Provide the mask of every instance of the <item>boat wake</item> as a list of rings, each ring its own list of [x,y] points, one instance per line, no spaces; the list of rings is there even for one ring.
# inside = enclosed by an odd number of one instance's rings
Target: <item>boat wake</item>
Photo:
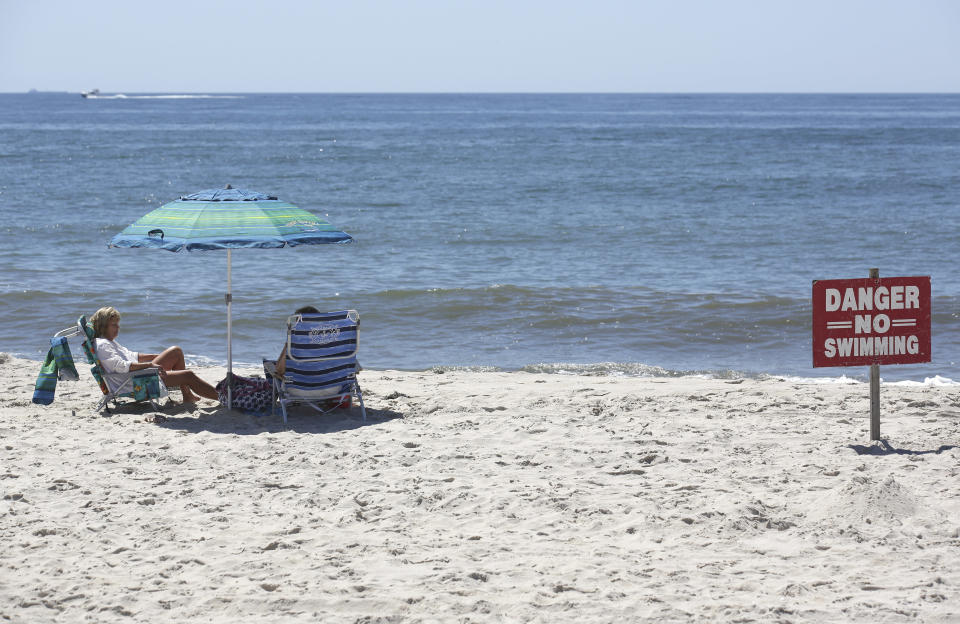
[[[197,94],[173,94],[151,95],[101,94],[97,89],[87,92],[81,92],[81,96],[86,99],[241,99],[245,96],[235,95],[219,95]]]

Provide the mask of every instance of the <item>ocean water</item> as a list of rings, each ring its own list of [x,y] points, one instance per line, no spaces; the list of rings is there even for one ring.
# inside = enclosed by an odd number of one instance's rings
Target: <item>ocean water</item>
[[[960,380],[960,95],[394,95],[240,94],[231,98],[173,97],[81,98],[77,93],[0,94],[0,351],[41,359],[52,334],[106,304],[123,312],[120,342],[144,352],[179,343],[197,364],[226,361],[226,253],[107,249],[109,238],[143,214],[184,194],[225,185],[268,192],[324,217],[356,238],[353,245],[233,252],[234,361],[253,364],[280,351],[285,316],[308,302],[324,310],[355,308],[361,312],[361,362],[368,368],[472,367],[660,375],[690,374],[865,377],[867,368],[812,368],[810,295],[814,279],[865,277],[872,266],[883,275],[931,275],[933,295],[933,360],[930,364],[882,367],[884,380],[919,380],[936,375]]]

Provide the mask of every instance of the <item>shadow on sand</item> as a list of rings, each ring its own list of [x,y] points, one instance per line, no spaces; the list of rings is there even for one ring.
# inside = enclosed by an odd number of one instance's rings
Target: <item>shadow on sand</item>
[[[939,454],[958,447],[955,445],[943,445],[936,449],[926,450],[916,450],[896,448],[891,445],[888,440],[883,439],[866,445],[847,445],[859,455],[872,455],[876,456],[897,455],[918,455]]]
[[[326,414],[318,414],[307,409],[289,411],[286,426],[279,411],[274,415],[256,416],[221,406],[199,407],[170,403],[163,405],[160,412],[155,411],[147,404],[127,403],[111,409],[113,416],[129,415],[143,416],[145,421],[152,422],[161,427],[193,433],[205,432],[225,434],[252,435],[288,431],[299,433],[322,434],[358,429],[379,424],[403,417],[402,413],[389,410],[366,408],[367,420],[362,421],[359,408],[338,409]]]

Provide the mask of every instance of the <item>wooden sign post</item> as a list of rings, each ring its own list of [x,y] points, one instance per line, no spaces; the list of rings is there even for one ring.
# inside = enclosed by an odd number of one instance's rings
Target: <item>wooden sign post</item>
[[[931,289],[929,276],[880,278],[878,269],[873,268],[866,279],[818,280],[813,281],[813,367],[870,365],[871,440],[880,440],[879,366],[885,364],[905,364],[931,361]]]

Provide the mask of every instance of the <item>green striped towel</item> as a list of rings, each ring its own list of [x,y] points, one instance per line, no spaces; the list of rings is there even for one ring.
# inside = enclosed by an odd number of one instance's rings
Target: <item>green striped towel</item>
[[[66,337],[56,337],[50,339],[51,345],[36,382],[35,391],[32,399],[34,403],[48,405],[53,402],[57,381],[62,380],[76,381],[79,377],[73,361],[68,342]]]

